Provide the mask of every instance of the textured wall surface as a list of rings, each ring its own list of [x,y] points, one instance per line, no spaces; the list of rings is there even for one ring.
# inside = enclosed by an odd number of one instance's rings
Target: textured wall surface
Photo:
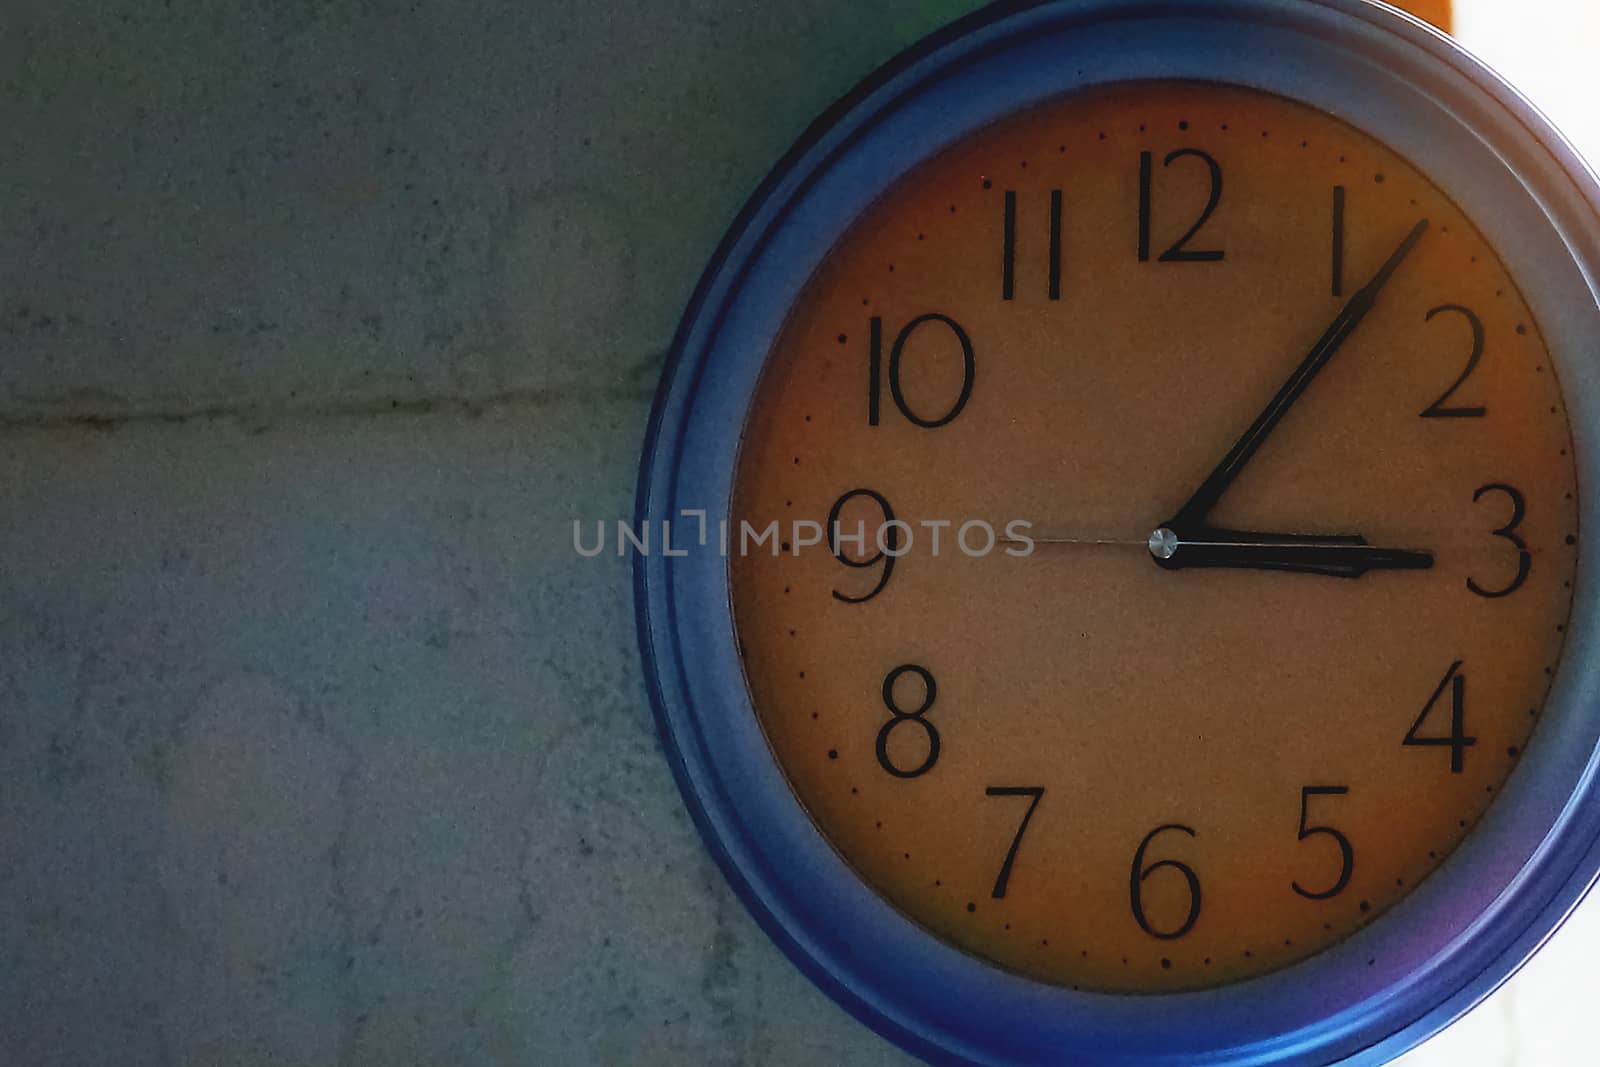
[[[975,3],[517,2],[10,0],[0,12],[0,746],[0,1064],[889,1064],[907,1061],[817,993],[756,930],[700,846],[657,748],[639,673],[626,564],[573,558],[570,519],[629,514],[637,453],[662,351],[699,271],[745,195],[813,116],[884,58]],[[1452,1033],[1478,1026],[1471,1049],[1528,1047],[1556,993],[1512,990]],[[1470,1061],[1565,1066],[1570,1043],[1540,1057]],[[1572,972],[1592,983],[1596,968],[1568,937]]]
[[[721,0],[642,5],[492,0],[427,4],[298,0],[269,4],[73,0],[0,10],[0,853],[0,1062],[8,1064],[890,1064],[903,1059],[830,1004],[778,955],[731,897],[692,830],[658,748],[640,680],[626,562],[573,556],[571,518],[630,515],[638,450],[662,352],[700,270],[744,197],[811,118],[877,64],[963,8],[957,3],[758,5]]]

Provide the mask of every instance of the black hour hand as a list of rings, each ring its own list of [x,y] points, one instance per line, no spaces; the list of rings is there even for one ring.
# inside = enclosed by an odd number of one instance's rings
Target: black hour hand
[[[1181,536],[1165,526],[1150,536],[1150,551],[1156,563],[1166,569],[1209,568],[1254,569],[1325,575],[1330,577],[1359,578],[1371,570],[1431,569],[1435,558],[1428,552],[1370,546],[1360,535],[1315,535],[1262,533],[1214,529],[1203,529]]]

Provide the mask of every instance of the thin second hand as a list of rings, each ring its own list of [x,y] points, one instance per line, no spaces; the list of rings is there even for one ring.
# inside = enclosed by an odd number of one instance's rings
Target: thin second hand
[[[1057,545],[1119,546],[1136,547],[1146,546],[1147,540],[1133,539],[1077,537],[1061,537],[1045,536],[1021,538],[1007,536],[1001,539],[1004,543],[1023,544],[1027,543]]]

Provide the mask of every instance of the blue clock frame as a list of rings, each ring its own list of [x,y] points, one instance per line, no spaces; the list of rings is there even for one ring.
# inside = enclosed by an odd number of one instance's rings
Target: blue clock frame
[[[1425,24],[1373,0],[1054,0],[993,6],[928,38],[871,77],[812,125],[745,206],[702,277],[679,329],[651,416],[638,487],[636,522],[657,530],[675,523],[674,554],[640,554],[635,571],[637,622],[645,675],[666,752],[691,813],[728,880],[769,936],[831,997],[880,1033],[933,1063],[1003,1065],[1082,1063],[1100,1066],[1383,1064],[1451,1023],[1513,974],[1575,907],[1600,872],[1600,594],[1590,562],[1600,550],[1600,498],[1592,488],[1600,454],[1600,182],[1547,120],[1489,69]],[[1519,766],[1482,822],[1428,880],[1357,934],[1298,965],[1199,993],[1127,996],[1078,991],[1013,975],[937,940],[864,884],[827,842],[795,797],[760,730],[743,673],[730,604],[728,566],[715,544],[683,544],[701,515],[726,521],[743,427],[765,358],[798,293],[847,227],[904,174],[958,139],[1001,117],[1080,88],[1175,77],[1236,84],[1296,99],[1356,125],[1406,157],[1472,216],[1520,284],[1548,344],[1571,416],[1580,490],[1579,568],[1567,641],[1546,709]]]

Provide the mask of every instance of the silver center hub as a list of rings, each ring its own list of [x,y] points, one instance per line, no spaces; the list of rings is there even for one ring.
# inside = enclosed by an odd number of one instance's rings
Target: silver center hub
[[[1170,559],[1176,552],[1180,543],[1178,536],[1170,529],[1162,527],[1155,530],[1148,539],[1148,548],[1152,555],[1159,559]]]

